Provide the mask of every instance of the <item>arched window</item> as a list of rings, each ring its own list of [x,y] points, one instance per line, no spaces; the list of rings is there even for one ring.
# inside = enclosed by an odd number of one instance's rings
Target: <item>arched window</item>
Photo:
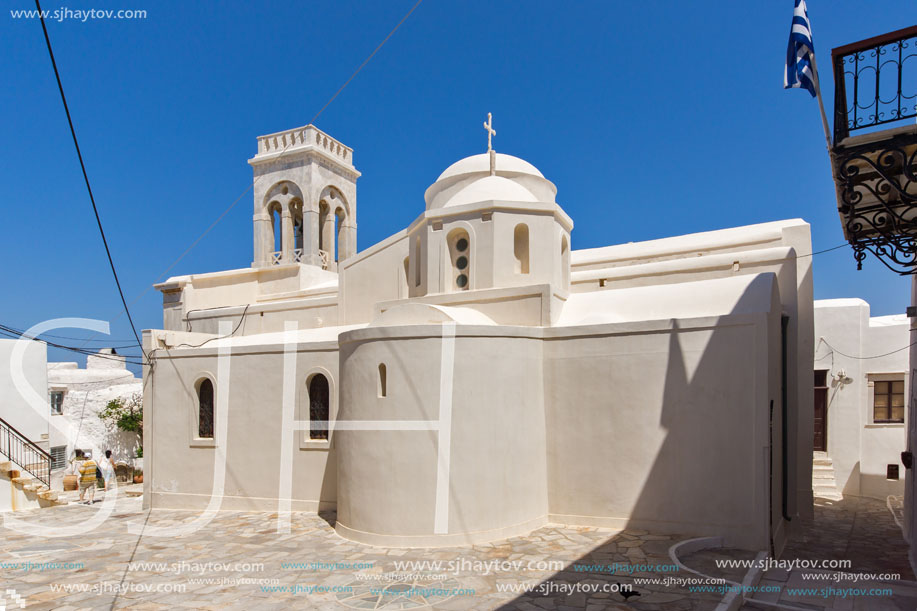
[[[468,234],[464,229],[457,229],[450,232],[448,239],[448,243],[452,268],[452,290],[456,290],[460,291],[469,290],[471,283],[471,253],[470,242]]]
[[[385,363],[380,363],[378,367],[379,378],[378,385],[378,395],[381,399],[387,396],[387,372]]]
[[[309,413],[310,423],[316,422],[327,422],[329,419],[329,386],[327,378],[321,374],[315,374],[310,380],[308,384],[309,406],[310,411]],[[312,440],[328,440],[328,432],[327,427],[319,428],[315,428],[310,424],[310,431],[309,438]]]
[[[529,274],[529,231],[526,224],[517,224],[514,230],[514,245],[515,267],[515,273],[522,274]]]
[[[282,236],[283,232],[282,225],[282,208],[279,202],[274,201],[270,206],[269,210],[270,214],[273,240],[273,253],[279,253],[282,251]]]
[[[198,438],[214,438],[214,391],[212,383],[209,378],[204,378],[199,382],[198,389]]]

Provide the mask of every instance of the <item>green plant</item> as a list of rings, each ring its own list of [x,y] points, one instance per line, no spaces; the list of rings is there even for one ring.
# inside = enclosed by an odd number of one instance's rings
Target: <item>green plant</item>
[[[140,446],[138,446],[135,452],[136,458],[143,458],[143,448],[141,444]]]
[[[109,401],[105,408],[99,412],[99,418],[109,424],[114,426],[123,431],[132,432],[142,436],[143,425],[142,398],[138,393],[126,400],[119,398]]]

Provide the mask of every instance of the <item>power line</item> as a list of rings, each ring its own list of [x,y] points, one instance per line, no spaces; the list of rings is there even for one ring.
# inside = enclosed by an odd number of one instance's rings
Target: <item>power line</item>
[[[870,356],[855,356],[846,354],[836,349],[826,340],[821,336],[818,341],[822,342],[830,348],[831,352],[847,358],[858,360],[867,360],[885,357],[908,349],[916,345],[917,345],[917,341],[912,343],[899,349],[894,350],[890,352],[878,355]],[[829,355],[826,355],[816,360],[820,360]]]
[[[837,246],[803,255],[798,255],[797,258],[802,258],[816,255],[821,254],[839,249],[849,245],[846,242]]]
[[[110,342],[117,341],[131,341],[129,340],[115,340],[108,338],[96,340],[44,333],[39,333],[33,337],[39,339],[48,337],[51,338],[75,341],[98,342],[106,342],[104,348],[123,349],[134,349],[139,346],[135,343],[120,345],[114,345]],[[0,324],[0,330],[4,329],[11,333],[19,335],[27,335],[27,332],[17,328],[8,325]],[[78,349],[83,350],[83,346],[79,346]],[[46,341],[42,339],[41,341]]]
[[[144,363],[127,359],[132,358],[139,358],[125,355],[123,359],[113,355],[102,354],[89,350],[40,339],[36,337],[10,327],[0,324],[0,336],[7,337],[13,339],[23,339],[41,342],[53,347],[73,352],[87,356],[93,356],[110,360],[114,360],[135,365],[141,365]]]
[[[39,0],[35,0],[44,36],[62,101],[88,193],[109,263],[123,306],[135,338],[142,351],[142,343],[131,316],[117,273],[101,221],[77,138],[71,115],[64,91],[48,33]]]
[[[136,347],[138,344],[131,343],[124,346],[118,345],[109,345],[115,342],[133,342],[132,338],[112,338],[108,337],[97,339],[68,336],[49,333],[40,333],[39,336],[75,341],[81,341],[107,343],[105,347],[112,347],[116,348],[127,347]]]

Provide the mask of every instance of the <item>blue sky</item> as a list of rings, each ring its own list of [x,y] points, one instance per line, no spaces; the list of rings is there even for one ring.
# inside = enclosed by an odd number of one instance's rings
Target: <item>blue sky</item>
[[[360,251],[404,227],[424,209],[423,191],[450,162],[487,149],[481,122],[493,112],[496,150],[529,160],[558,186],[558,201],[574,219],[573,249],[586,248],[795,217],[810,221],[815,251],[843,243],[817,103],[804,91],[782,89],[782,74],[793,0],[742,2],[611,1],[562,3],[426,0],[316,122],[318,127],[355,149],[354,162],[363,175],[358,184],[358,246]],[[160,294],[148,289],[186,248],[249,186],[257,136],[306,124],[411,7],[415,0],[219,3],[121,1],[53,4],[46,0],[44,9],[147,9],[147,19],[48,22],[48,27],[102,219],[138,328],[162,327]],[[114,345],[130,337],[81,176],[38,21],[2,13],[0,81],[2,204],[2,250],[6,263],[0,323],[22,329],[51,318],[71,316],[111,320]],[[808,4],[829,114],[833,103],[829,49],[915,23],[917,5],[899,1],[812,0]],[[815,257],[815,298],[860,297],[872,303],[872,315],[902,313],[909,302],[909,283],[870,257],[858,273],[849,248]],[[252,260],[251,197],[249,193],[168,275],[247,267]],[[74,360],[71,354],[51,349],[50,360]],[[60,330],[59,335],[86,337],[80,330]],[[33,8],[31,3],[15,0],[9,8]]]

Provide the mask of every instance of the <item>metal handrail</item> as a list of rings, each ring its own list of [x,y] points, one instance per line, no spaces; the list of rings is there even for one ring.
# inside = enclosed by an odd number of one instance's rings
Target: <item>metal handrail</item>
[[[0,453],[4,454],[11,461],[46,485],[50,487],[51,462],[52,456],[0,417]]]

